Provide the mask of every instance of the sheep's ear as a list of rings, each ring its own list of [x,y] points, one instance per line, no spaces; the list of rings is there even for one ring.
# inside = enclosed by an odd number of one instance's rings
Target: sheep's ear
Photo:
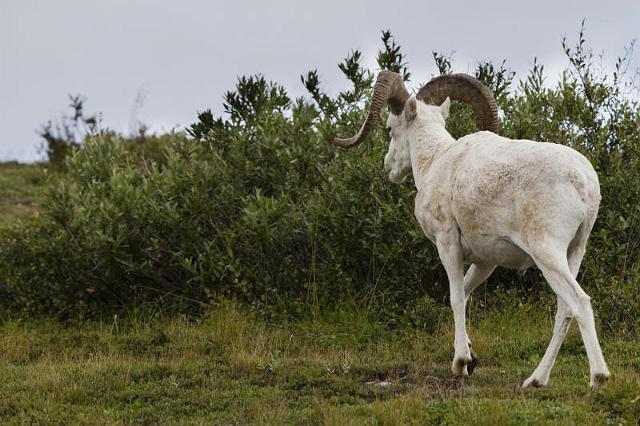
[[[415,118],[417,114],[417,106],[415,97],[411,97],[406,103],[404,107],[404,111],[406,120],[408,122],[410,122],[415,119]]]
[[[446,119],[448,118],[449,114],[450,107],[451,101],[449,97],[447,97],[441,105],[442,106],[440,106],[443,117]]]

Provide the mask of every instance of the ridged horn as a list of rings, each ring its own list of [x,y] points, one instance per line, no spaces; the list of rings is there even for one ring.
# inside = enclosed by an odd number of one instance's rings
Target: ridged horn
[[[417,94],[416,98],[430,105],[440,105],[449,97],[453,100],[461,101],[470,105],[481,122],[482,128],[496,133],[499,125],[498,118],[497,104],[491,91],[478,80],[470,75],[464,74],[453,74],[451,75],[445,75],[434,78],[424,86],[420,90]]]
[[[398,115],[402,113],[404,106],[410,95],[406,89],[401,75],[391,71],[383,70],[378,75],[373,90],[373,94],[368,115],[364,123],[356,135],[348,139],[336,138],[333,141],[334,144],[343,148],[350,148],[356,146],[364,141],[368,135],[371,129],[379,118],[385,104],[388,104],[390,111],[394,114]]]

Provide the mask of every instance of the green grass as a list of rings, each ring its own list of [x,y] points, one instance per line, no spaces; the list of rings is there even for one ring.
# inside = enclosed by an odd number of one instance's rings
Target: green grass
[[[597,394],[588,389],[588,365],[582,342],[574,325],[563,346],[547,389],[522,389],[518,386],[534,370],[550,338],[553,314],[549,307],[539,314],[529,304],[516,311],[490,315],[473,309],[471,304],[469,332],[482,363],[470,381],[453,378],[449,372],[453,338],[450,314],[428,329],[405,327],[392,330],[363,313],[351,310],[332,314],[319,314],[317,321],[269,324],[232,305],[215,306],[204,319],[164,318],[132,311],[126,321],[114,318],[100,322],[85,322],[64,326],[56,322],[4,318],[0,323],[0,424],[336,424],[537,424],[637,424],[640,418],[640,342],[611,337],[603,339],[603,348],[614,378]],[[41,165],[0,164],[0,227],[36,210],[46,184],[46,175]]]
[[[488,317],[470,326],[470,335],[482,362],[471,380],[454,379],[449,372],[453,335],[447,318],[432,332],[414,328],[389,329],[357,312],[330,315],[314,322],[266,324],[232,305],[221,305],[201,320],[145,318],[135,314],[124,323],[121,319],[63,327],[58,323],[6,320],[0,326],[0,421],[4,424],[132,423],[151,424],[488,424],[636,424],[640,416],[640,343],[606,338],[602,344],[614,378],[598,393],[588,389],[588,365],[582,344],[574,326],[561,351],[548,388],[523,390],[518,386],[529,375],[544,352],[551,330],[551,318],[542,318],[529,307]]]
[[[0,163],[0,226],[4,225],[19,218],[36,211],[38,205],[46,187],[46,173],[44,167],[38,164],[21,164],[13,162],[7,163]]]

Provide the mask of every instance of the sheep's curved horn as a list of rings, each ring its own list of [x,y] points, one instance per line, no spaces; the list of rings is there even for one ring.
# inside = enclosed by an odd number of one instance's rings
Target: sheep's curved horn
[[[464,74],[453,74],[440,76],[433,79],[419,90],[416,96],[417,99],[431,105],[441,105],[448,96],[454,100],[462,101],[470,105],[480,120],[484,130],[496,132],[498,128],[498,119],[497,104],[491,91],[478,80],[470,75]]]
[[[356,135],[348,139],[336,138],[333,141],[334,144],[343,148],[350,148],[362,143],[380,116],[382,109],[386,103],[392,113],[398,115],[402,113],[404,106],[410,95],[406,89],[401,75],[392,71],[383,70],[378,74],[374,88],[369,113],[365,122]]]

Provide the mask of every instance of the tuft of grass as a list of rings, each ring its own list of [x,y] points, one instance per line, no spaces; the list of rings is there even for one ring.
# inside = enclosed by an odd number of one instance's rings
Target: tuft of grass
[[[614,376],[604,389],[596,393],[588,389],[588,365],[577,332],[573,331],[560,354],[548,389],[523,389],[519,387],[541,357],[551,333],[551,321],[527,305],[519,311],[492,314],[470,325],[470,335],[482,361],[472,379],[464,380],[452,377],[449,370],[453,336],[450,317],[432,331],[407,326],[393,330],[359,312],[344,312],[317,316],[315,321],[266,323],[233,303],[215,305],[205,317],[199,318],[133,315],[102,322],[84,322],[64,326],[56,322],[4,320],[0,325],[0,421],[4,424],[47,423],[328,424],[588,424],[635,424],[640,417],[640,375],[637,364],[640,346],[638,341],[605,340],[602,345]]]

